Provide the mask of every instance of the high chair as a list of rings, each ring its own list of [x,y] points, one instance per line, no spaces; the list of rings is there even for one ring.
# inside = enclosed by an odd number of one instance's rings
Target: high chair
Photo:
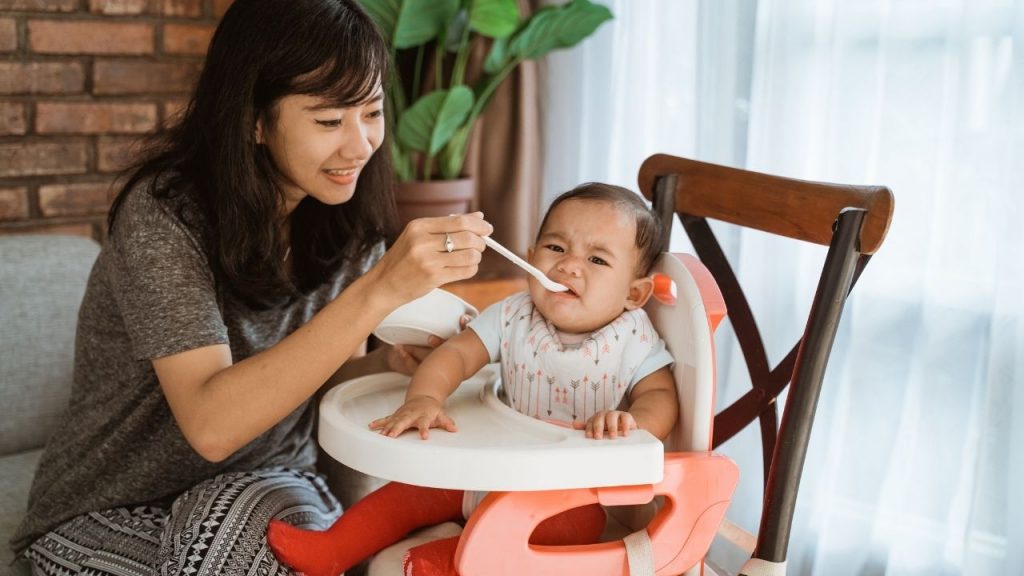
[[[637,544],[660,574],[679,574],[700,561],[712,541],[738,479],[738,470],[729,459],[707,452],[711,442],[714,389],[713,331],[726,312],[713,278],[695,257],[663,254],[654,270],[675,282],[658,282],[660,301],[652,298],[645,308],[676,361],[673,370],[680,398],[681,416],[666,443],[669,447],[697,445],[701,450],[666,453],[661,442],[642,430],[620,439],[597,441],[585,438],[583,431],[556,426],[519,413],[500,400],[499,369],[486,368],[462,385],[447,401],[447,411],[460,428],[454,435],[435,429],[426,442],[411,432],[393,440],[367,430],[367,423],[400,407],[409,378],[392,373],[359,378],[329,391],[321,403],[319,439],[326,452],[346,465],[370,475],[416,485],[492,491],[467,523],[457,556],[460,574],[510,574],[622,574],[629,561],[624,541],[572,547],[529,546],[526,541],[539,522],[564,510],[596,502],[608,505],[647,504],[658,494],[668,501],[648,527],[649,541]]]
[[[760,419],[765,459],[765,499],[756,547],[740,574],[751,576],[784,574],[789,529],[818,393],[846,294],[887,231],[892,212],[892,195],[886,188],[846,186],[798,181],[656,154],[644,162],[639,175],[640,187],[666,221],[678,213],[699,257],[663,254],[655,268],[659,276],[659,297],[645,307],[675,359],[673,371],[680,397],[680,420],[664,444],[641,430],[614,441],[586,440],[582,432],[556,427],[514,411],[500,400],[499,370],[488,367],[466,382],[449,400],[446,409],[459,426],[458,434],[432,430],[430,440],[422,442],[414,432],[390,440],[366,429],[369,421],[392,412],[401,404],[408,378],[391,372],[355,379],[330,390],[321,403],[319,439],[326,452],[348,466],[372,476],[418,485],[491,491],[464,527],[455,560],[461,575],[630,574],[712,574],[703,559],[722,521],[739,475],[734,462],[711,451],[755,418]],[[803,337],[778,367],[769,370],[753,315],[705,218],[717,219],[804,241],[830,246]],[[624,538],[587,546],[546,547],[528,544],[530,533],[541,521],[561,511],[595,502],[614,507],[612,515],[634,532]],[[727,308],[751,374],[753,390],[715,417],[714,410],[715,377],[714,332]],[[780,427],[774,397],[793,381]],[[645,505],[622,515],[620,505]]]

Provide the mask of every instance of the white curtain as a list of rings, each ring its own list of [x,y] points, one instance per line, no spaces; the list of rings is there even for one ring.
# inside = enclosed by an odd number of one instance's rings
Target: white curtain
[[[693,2],[653,2],[620,0],[607,3],[615,17],[575,49],[555,51],[541,63],[542,125],[544,132],[544,207],[557,195],[585,181],[601,181],[635,189],[637,168],[646,157],[655,152],[666,152],[681,155],[692,154],[697,128],[694,114],[697,67],[696,47],[697,7]],[[676,26],[664,26],[665,21],[676,22]]]
[[[706,0],[635,0],[610,4],[617,20],[578,48],[550,61],[543,99],[546,135],[544,192],[547,197],[583,180],[604,180],[635,187],[635,172],[648,153],[665,152],[809,180],[888,185],[897,197],[894,223],[885,244],[869,265],[846,309],[826,378],[800,491],[789,552],[789,574],[858,575],[1024,574],[1024,360],[1024,241],[1018,229],[1024,216],[1024,0]],[[766,340],[769,356],[776,363],[800,334],[820,267],[825,249],[794,247],[788,241],[718,226]],[[750,530],[757,529],[761,495],[759,438],[753,427],[721,448],[739,462],[744,475],[729,516]],[[749,385],[742,362],[730,341],[720,340],[719,394],[723,405],[745,392]],[[717,544],[713,553],[734,571],[742,561]]]

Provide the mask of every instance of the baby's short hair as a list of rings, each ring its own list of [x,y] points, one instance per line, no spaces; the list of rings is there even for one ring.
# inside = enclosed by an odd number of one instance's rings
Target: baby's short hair
[[[635,244],[641,253],[636,269],[636,277],[647,276],[662,250],[662,228],[660,220],[648,206],[639,194],[622,187],[603,183],[592,182],[582,184],[558,196],[548,208],[541,223],[538,236],[543,233],[548,217],[559,204],[569,200],[585,200],[612,203],[616,208],[633,216],[636,226]]]

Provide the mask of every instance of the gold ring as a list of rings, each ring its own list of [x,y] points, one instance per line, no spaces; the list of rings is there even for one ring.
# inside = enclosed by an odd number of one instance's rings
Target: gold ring
[[[447,253],[451,253],[455,248],[454,243],[450,236],[450,234],[446,232],[445,235],[444,247]]]

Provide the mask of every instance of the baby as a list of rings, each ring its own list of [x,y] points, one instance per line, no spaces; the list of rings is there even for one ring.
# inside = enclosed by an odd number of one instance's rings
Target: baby
[[[675,387],[669,368],[672,359],[642,308],[653,292],[650,270],[660,252],[660,222],[637,194],[617,186],[587,183],[559,196],[550,207],[527,259],[550,278],[570,288],[567,292],[549,292],[531,277],[528,289],[488,308],[464,330],[446,342],[426,358],[413,376],[404,403],[394,414],[371,422],[370,427],[392,438],[414,427],[425,440],[431,427],[456,432],[456,424],[444,413],[444,402],[457,386],[488,363],[500,360],[506,401],[518,411],[537,418],[586,430],[589,439],[616,438],[638,428],[664,439],[676,423],[678,406]],[[455,490],[418,487],[391,482],[354,505],[326,532],[304,531],[274,519],[268,530],[268,541],[280,560],[309,576],[334,576],[399,540],[415,529],[467,517],[483,495]],[[538,525],[530,543],[550,545],[595,543],[605,524],[604,510],[597,504],[561,513]],[[458,537],[413,547],[406,559],[406,574],[425,569],[432,574],[456,574],[453,563]]]

